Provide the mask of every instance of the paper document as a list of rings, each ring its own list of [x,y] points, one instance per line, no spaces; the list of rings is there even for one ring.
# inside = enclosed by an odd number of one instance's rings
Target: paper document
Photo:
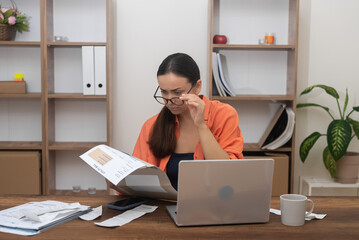
[[[31,235],[36,234],[73,219],[91,210],[90,206],[84,206],[77,203],[67,203],[48,200],[49,201],[35,202],[31,202],[8,209],[0,211],[0,231],[5,232],[23,235]]]
[[[139,161],[135,158],[125,153],[119,151],[115,149],[109,147],[105,145],[98,145],[82,155],[80,157],[88,164],[112,183],[116,185],[127,176],[135,170],[145,166],[145,164],[141,161]]]
[[[85,162],[116,186],[122,194],[131,195],[159,199],[177,200],[177,191],[172,186],[168,178],[166,173],[156,166],[153,165],[105,145],[98,145],[80,156]]]
[[[79,218],[86,221],[90,221],[95,219],[101,216],[102,214],[102,206],[100,206],[96,208],[91,209],[93,210],[83,215],[79,216]]]
[[[113,227],[122,226],[146,214],[147,213],[151,213],[157,209],[159,207],[155,206],[152,206],[143,204],[133,209],[129,210],[125,212],[102,222],[98,222],[94,224],[104,227]]]
[[[309,221],[313,219],[318,219],[320,220],[324,218],[327,214],[320,214],[313,213],[309,214],[309,215],[305,217],[305,220]],[[270,208],[270,213],[276,214],[277,215],[281,215],[281,210]]]

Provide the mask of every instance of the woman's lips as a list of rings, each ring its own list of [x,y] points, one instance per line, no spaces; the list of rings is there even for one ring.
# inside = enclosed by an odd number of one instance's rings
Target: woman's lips
[[[169,110],[172,111],[177,111],[181,108],[179,107],[169,107]]]

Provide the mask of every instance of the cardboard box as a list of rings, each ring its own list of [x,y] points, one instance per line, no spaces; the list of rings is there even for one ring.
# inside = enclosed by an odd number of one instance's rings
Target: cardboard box
[[[0,81],[0,94],[11,94],[16,93],[20,94],[22,93],[26,93],[26,82],[24,81]]]
[[[39,151],[0,151],[0,194],[41,194],[41,155]]]
[[[280,195],[288,193],[289,181],[289,159],[288,155],[284,154],[279,154],[275,153],[271,154],[267,153],[261,156],[246,156],[243,158],[248,159],[266,159],[270,158],[274,160],[274,168],[273,179],[272,192],[272,196],[280,196]]]

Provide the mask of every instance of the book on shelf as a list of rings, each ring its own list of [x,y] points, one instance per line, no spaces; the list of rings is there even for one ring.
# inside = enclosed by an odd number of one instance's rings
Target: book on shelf
[[[236,95],[232,89],[232,88],[230,85],[228,75],[224,73],[228,73],[227,64],[226,58],[225,55],[218,53],[216,53],[217,58],[217,62],[218,66],[220,83],[221,83],[225,92],[228,96],[232,96],[232,97]]]
[[[274,126],[277,122],[279,118],[285,109],[286,108],[286,104],[281,104],[278,109],[269,123],[260,139],[259,138],[258,145],[260,147],[262,147],[264,143],[269,136]]]
[[[224,74],[228,72],[226,68],[226,58],[223,54],[213,52],[212,55],[212,65],[213,79],[215,83],[217,89],[220,96],[224,97],[227,96],[234,96],[236,95],[232,89],[232,88],[229,83],[228,79],[228,75]]]
[[[270,122],[264,133],[257,144],[263,149],[274,150],[286,144],[291,138],[293,134],[294,127],[295,121],[295,115],[291,107],[287,107],[284,103],[279,108]]]
[[[213,80],[215,83],[215,85],[220,96],[225,97],[226,95],[226,94],[221,84],[221,81],[219,76],[218,61],[215,51],[214,53],[213,51],[212,56],[212,68]]]
[[[106,95],[106,46],[95,46],[94,49],[94,90],[95,88],[94,93],[96,95]]]
[[[94,64],[94,46],[82,46],[82,67],[83,87],[83,95],[95,95],[95,78],[94,71],[95,73]]]

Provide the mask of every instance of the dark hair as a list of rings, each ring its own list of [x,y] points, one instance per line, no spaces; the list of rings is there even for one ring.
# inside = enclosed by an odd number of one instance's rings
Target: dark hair
[[[170,55],[165,59],[163,61],[160,65],[157,72],[157,77],[169,73],[173,73],[177,75],[182,77],[186,77],[190,83],[194,86],[200,78],[200,72],[198,67],[195,61],[189,55],[182,53],[177,53]]]
[[[171,154],[175,151],[177,140],[175,133],[175,128],[176,116],[171,113],[169,109],[165,105],[159,114],[152,130],[148,144],[152,152],[156,158],[163,158]],[[194,86],[200,78],[200,72],[198,67],[196,63],[189,55],[182,53],[176,53],[166,57],[160,65],[157,72],[157,77],[163,75],[170,73],[183,77],[187,78],[190,83]]]

